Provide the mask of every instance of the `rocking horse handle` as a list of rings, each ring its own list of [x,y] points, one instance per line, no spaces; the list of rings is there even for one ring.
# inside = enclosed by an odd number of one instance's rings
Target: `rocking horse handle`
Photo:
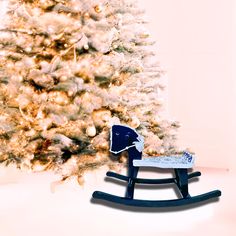
[[[183,154],[183,155],[187,160],[188,162],[192,162],[193,156],[188,152],[184,151]]]

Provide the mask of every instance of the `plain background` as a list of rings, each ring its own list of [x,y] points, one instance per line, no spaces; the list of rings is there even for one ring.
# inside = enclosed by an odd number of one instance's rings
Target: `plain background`
[[[235,168],[236,164],[235,152],[236,144],[236,60],[236,49],[235,45],[236,39],[236,1],[232,0],[140,0],[141,6],[146,10],[148,19],[150,20],[149,30],[152,36],[157,42],[155,48],[161,65],[167,73],[168,82],[168,109],[170,117],[180,121],[182,125],[179,134],[179,144],[183,147],[189,147],[196,152],[197,160],[197,165],[202,166],[225,168]]]

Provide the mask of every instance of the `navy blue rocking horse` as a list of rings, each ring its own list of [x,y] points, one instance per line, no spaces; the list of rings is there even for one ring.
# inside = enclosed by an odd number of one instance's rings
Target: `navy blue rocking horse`
[[[199,172],[195,172],[188,174],[188,169],[193,166],[194,157],[186,151],[182,156],[158,157],[144,158],[142,161],[142,151],[144,147],[144,140],[142,136],[138,134],[135,130],[127,126],[121,125],[113,125],[110,132],[110,152],[117,155],[124,151],[128,151],[128,176],[121,175],[114,172],[108,171],[106,175],[123,181],[127,181],[127,185],[125,197],[121,197],[103,192],[99,191],[95,191],[93,194],[93,198],[112,202],[125,205],[141,207],[173,207],[196,203],[221,196],[221,191],[216,190],[192,197],[189,193],[188,188],[188,180],[195,177],[198,177],[202,174]],[[135,184],[169,184],[175,182],[183,198],[168,200],[150,200],[134,199],[134,192]],[[170,168],[174,169],[175,176],[174,178],[156,179],[147,179],[137,178],[139,168],[144,166],[164,168]]]

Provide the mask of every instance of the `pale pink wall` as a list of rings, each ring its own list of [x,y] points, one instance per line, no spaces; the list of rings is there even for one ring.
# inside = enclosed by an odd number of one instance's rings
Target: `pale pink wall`
[[[157,40],[157,44],[155,48],[159,56],[161,65],[166,70],[169,84],[168,91],[169,114],[183,124],[179,134],[179,144],[184,147],[190,147],[197,153],[197,165],[228,168],[236,164],[236,135],[236,98],[235,81],[233,61],[233,36],[235,39],[235,23],[233,33],[233,5],[236,2],[232,0],[140,0],[141,6],[145,8],[150,22],[149,29],[153,38]]]
[[[236,75],[235,71],[236,53],[236,47],[233,47],[233,42],[236,42],[236,0],[139,0],[141,5],[147,12],[147,17],[150,22],[149,27],[151,34],[157,41],[155,48],[162,66],[167,71],[167,75],[169,82],[169,91],[168,98],[170,116],[182,122],[182,127],[179,133],[179,144],[183,147],[190,147],[197,153],[197,165],[230,168],[236,165],[236,126]],[[5,0],[0,0],[0,13],[4,11]]]

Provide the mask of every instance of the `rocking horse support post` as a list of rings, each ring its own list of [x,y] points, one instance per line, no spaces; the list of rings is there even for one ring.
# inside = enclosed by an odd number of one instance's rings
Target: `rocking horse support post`
[[[185,198],[190,197],[188,190],[188,176],[187,169],[174,169],[175,172],[176,184],[181,193],[183,198]]]
[[[188,191],[188,180],[195,177],[198,177],[202,174],[199,172],[195,172],[188,174],[188,168],[191,168],[194,159],[191,154],[185,152],[182,157],[174,157],[175,163],[177,159],[181,162],[174,165],[175,177],[174,178],[158,179],[147,179],[137,178],[139,167],[146,166],[152,166],[162,168],[171,168],[169,163],[170,157],[162,157],[168,163],[164,163],[164,167],[160,165],[160,159],[152,158],[145,158],[145,161],[141,160],[144,143],[143,138],[133,129],[127,126],[118,125],[114,125],[111,130],[110,151],[116,154],[120,153],[124,151],[128,151],[128,176],[121,175],[114,172],[107,171],[107,176],[128,182],[125,197],[121,197],[103,192],[99,191],[95,191],[93,194],[93,198],[112,202],[125,205],[141,207],[175,207],[204,201],[221,196],[221,191],[217,190],[191,197]],[[134,194],[135,184],[170,184],[175,182],[183,198],[168,200],[150,200],[134,199]],[[149,164],[154,162],[154,165]]]
[[[135,183],[135,179],[136,179],[138,173],[139,167],[134,167],[133,164],[133,160],[136,159],[141,159],[142,157],[142,152],[138,152],[136,148],[135,147],[131,147],[133,148],[128,149],[128,154],[129,158],[128,163],[128,183],[125,197],[131,199],[133,199]]]

